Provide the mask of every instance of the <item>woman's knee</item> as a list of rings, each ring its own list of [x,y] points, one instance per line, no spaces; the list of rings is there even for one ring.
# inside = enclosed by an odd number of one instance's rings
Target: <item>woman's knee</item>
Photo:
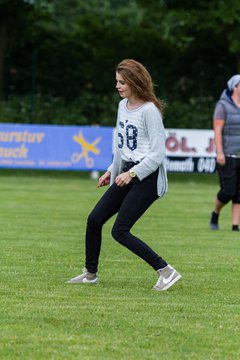
[[[120,243],[124,243],[127,236],[128,236],[129,232],[129,231],[122,229],[119,227],[114,225],[111,232],[113,238]]]
[[[217,195],[218,200],[223,203],[226,204],[234,198],[235,194],[235,192],[231,191],[226,192],[221,189]]]
[[[119,236],[119,232],[117,228],[114,226],[113,227],[111,231],[111,234],[114,239],[117,240]]]
[[[90,228],[96,228],[98,229],[102,227],[102,223],[101,220],[93,210],[89,215],[87,219],[87,227]]]

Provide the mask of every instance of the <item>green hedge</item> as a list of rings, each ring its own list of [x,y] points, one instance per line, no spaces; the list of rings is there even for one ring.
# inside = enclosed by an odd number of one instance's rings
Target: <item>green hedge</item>
[[[119,99],[118,94],[102,96],[98,94],[84,93],[84,95],[69,102],[59,97],[44,97],[40,95],[19,97],[16,96],[0,102],[0,122],[11,123],[55,124],[70,125],[89,125],[98,124],[104,126],[114,126],[116,121],[117,107]],[[212,98],[191,98],[183,103],[177,100],[173,101],[167,101],[164,117],[164,123],[166,128],[190,128],[203,129],[212,127],[212,116],[214,105]]]

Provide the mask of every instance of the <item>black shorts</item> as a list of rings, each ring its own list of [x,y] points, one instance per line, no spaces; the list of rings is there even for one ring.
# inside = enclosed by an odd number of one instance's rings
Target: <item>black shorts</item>
[[[217,170],[219,175],[220,189],[219,193],[218,194],[218,198],[221,202],[226,203],[230,201],[231,199],[233,203],[235,203],[240,204],[240,159],[238,158],[226,157],[226,161],[224,166],[217,164]]]

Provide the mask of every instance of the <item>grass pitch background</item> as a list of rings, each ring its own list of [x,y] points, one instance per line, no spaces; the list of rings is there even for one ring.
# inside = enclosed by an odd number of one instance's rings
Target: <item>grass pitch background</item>
[[[151,268],[112,239],[110,233],[113,220],[106,224],[103,231],[103,240],[99,271],[101,283],[96,286],[82,286],[66,284],[66,280],[80,273],[84,262],[84,240],[86,217],[105,189],[96,189],[95,182],[83,175],[74,173],[15,171],[0,170],[0,291],[0,359],[41,359],[122,360],[221,359],[240,359],[239,333],[240,315],[239,284],[240,234],[231,231],[230,204],[224,209],[220,221],[221,231],[213,232],[209,231],[209,217],[218,185],[216,175],[169,175],[169,193],[161,200],[156,202],[136,225],[133,232],[142,238],[182,274],[183,279],[167,292],[156,292],[151,289],[158,278]]]

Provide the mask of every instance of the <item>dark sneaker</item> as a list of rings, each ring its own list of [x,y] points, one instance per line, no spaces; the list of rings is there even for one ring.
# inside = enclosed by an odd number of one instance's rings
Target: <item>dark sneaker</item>
[[[210,222],[210,226],[211,230],[219,230],[219,228],[218,224],[217,224]]]
[[[166,266],[166,267],[157,271],[160,276],[156,284],[153,288],[154,289],[159,291],[163,291],[168,289],[173,285],[179,280],[181,279],[181,275],[173,268],[169,265]]]
[[[67,281],[67,283],[74,284],[93,284],[97,284],[99,280],[98,278],[98,274],[96,273],[89,273],[84,267],[82,274],[75,277]]]

